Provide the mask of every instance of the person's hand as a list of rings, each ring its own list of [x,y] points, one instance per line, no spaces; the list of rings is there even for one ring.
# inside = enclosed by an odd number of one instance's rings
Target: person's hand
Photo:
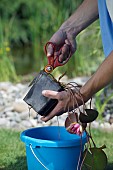
[[[73,34],[67,33],[69,32],[62,29],[60,29],[51,37],[52,38],[48,41],[51,42],[56,45],[55,46],[54,58],[59,57],[59,62],[61,62],[61,63],[67,59],[68,57],[73,55],[73,54],[76,50],[76,43],[75,36]],[[51,44],[50,44],[47,49],[47,57],[50,57],[53,53],[53,48]]]
[[[51,119],[55,116],[57,116],[64,113],[65,111],[66,113],[66,109],[64,108],[66,104],[67,101],[68,103],[69,99],[69,94],[65,91],[59,92],[48,90],[43,90],[42,93],[44,96],[52,99],[57,99],[58,100],[58,104],[56,106],[51,112],[52,113],[49,113],[46,117],[42,117],[41,120],[46,122]]]
[[[46,122],[51,119],[55,116],[58,116],[64,113],[69,110],[70,111],[74,109],[73,107],[77,108],[75,107],[77,107],[76,103],[73,103],[73,98],[70,98],[70,93],[67,91],[63,91],[59,92],[48,90],[43,90],[42,93],[44,96],[52,99],[56,99],[58,100],[58,104],[56,106],[46,117],[42,117],[41,120],[45,122]],[[77,99],[78,104],[80,105],[82,104],[82,100],[81,100],[80,96],[75,93],[75,95]],[[66,107],[67,105],[68,103],[68,108]]]

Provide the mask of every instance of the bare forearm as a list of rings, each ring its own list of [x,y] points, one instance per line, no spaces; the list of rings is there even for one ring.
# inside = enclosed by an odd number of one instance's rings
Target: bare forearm
[[[95,73],[89,80],[81,89],[82,90],[80,90],[86,100],[93,96],[94,94],[103,88],[110,83],[113,79],[113,50],[110,54],[103,62]]]
[[[98,7],[97,0],[84,0],[83,2],[75,12],[68,20],[64,22],[60,28],[61,29],[66,29],[66,31],[68,31],[70,33],[74,34],[75,36],[88,26],[98,18]]]

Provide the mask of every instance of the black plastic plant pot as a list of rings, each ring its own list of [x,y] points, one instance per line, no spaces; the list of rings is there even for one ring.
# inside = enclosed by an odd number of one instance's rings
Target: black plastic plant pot
[[[48,74],[44,71],[42,70],[34,79],[31,83],[30,85],[31,87],[27,94],[23,100],[30,106],[39,114],[42,116],[47,116],[54,108],[57,104],[58,102],[59,101],[55,99],[51,99],[46,97],[42,95],[42,91],[45,90],[51,90],[56,91],[60,92],[58,91],[63,91],[64,89],[62,85],[54,79],[52,75]]]

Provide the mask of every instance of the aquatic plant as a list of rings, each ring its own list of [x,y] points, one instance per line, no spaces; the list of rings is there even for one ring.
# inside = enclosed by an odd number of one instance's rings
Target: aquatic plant
[[[100,147],[97,147],[92,136],[91,131],[91,122],[93,122],[98,116],[98,111],[91,108],[91,102],[92,100],[90,98],[90,106],[89,110],[86,106],[84,100],[79,90],[80,90],[81,86],[75,83],[67,83],[69,84],[65,85],[65,89],[69,92],[70,96],[69,98],[71,99],[69,100],[68,104],[67,102],[65,107],[67,108],[68,112],[68,117],[66,118],[65,125],[67,131],[72,134],[76,134],[81,136],[81,149],[82,147],[82,135],[84,131],[87,135],[87,145],[83,153],[83,155],[80,151],[80,158],[78,162],[77,170],[78,170],[80,166],[80,170],[81,170],[83,166],[88,170],[104,170],[107,166],[107,157],[104,151],[102,150],[106,148],[106,146],[104,145]],[[69,104],[70,100],[73,101],[73,109],[70,113],[68,106],[69,108]],[[78,98],[77,95],[81,99],[82,107],[79,106]],[[81,156],[82,154],[82,163],[80,163]],[[98,163],[101,162],[101,164]],[[76,103],[76,108],[75,106]],[[89,127],[88,129],[86,128]]]
[[[18,78],[17,77],[15,68],[11,54],[10,49],[11,51],[10,45],[8,39],[8,37],[3,35],[5,34],[4,33],[2,27],[2,22],[0,19],[0,81],[10,81],[14,82],[17,81]]]

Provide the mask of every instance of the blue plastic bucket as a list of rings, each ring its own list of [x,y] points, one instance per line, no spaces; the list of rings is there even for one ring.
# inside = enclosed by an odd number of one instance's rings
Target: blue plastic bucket
[[[77,167],[80,167],[80,164],[82,156],[81,157],[84,147],[85,143],[87,142],[87,138],[86,133],[83,133],[82,137],[82,141],[80,136],[73,134],[68,133],[64,127],[52,126],[47,126],[49,127],[44,127],[34,128],[26,130],[21,133],[21,140],[25,143],[26,147],[26,152],[27,160],[28,170],[77,170]],[[79,166],[78,164],[79,161]]]

